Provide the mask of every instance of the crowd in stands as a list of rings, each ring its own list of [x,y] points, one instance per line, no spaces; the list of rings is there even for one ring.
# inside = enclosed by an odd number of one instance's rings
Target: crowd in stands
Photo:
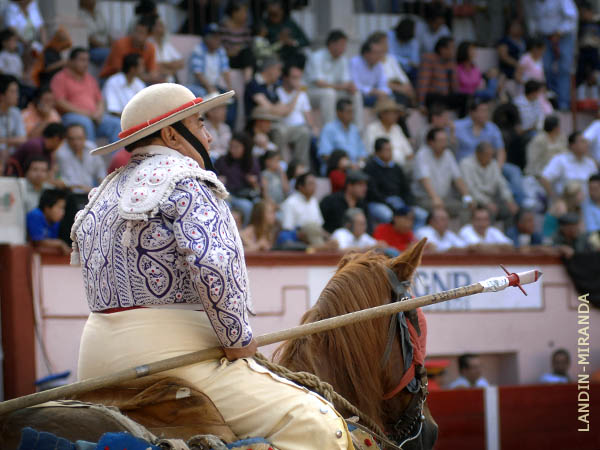
[[[130,155],[123,149],[107,160],[89,155],[91,148],[118,139],[122,109],[140,89],[157,82],[177,82],[181,69],[188,71],[187,86],[203,99],[231,89],[233,70],[240,74],[246,87],[231,103],[207,112],[204,123],[212,135],[211,153],[218,175],[230,193],[229,201],[247,251],[298,249],[311,251],[377,248],[394,255],[422,236],[429,239],[428,251],[492,251],[537,249],[566,256],[600,249],[600,119],[566,136],[561,129],[561,113],[570,109],[572,102],[598,99],[600,23],[589,3],[570,0],[537,1],[529,13],[506,16],[506,35],[496,43],[499,65],[485,70],[477,66],[477,43],[470,41],[454,42],[447,2],[431,1],[418,11],[423,15],[402,15],[393,29],[374,32],[363,41],[356,55],[348,51],[349,38],[343,30],[331,30],[323,43],[310,41],[283,2],[273,0],[260,11],[239,0],[224,1],[223,16],[201,30],[202,39],[187,59],[174,47],[154,1],[140,1],[125,36],[112,36],[95,0],[80,0],[80,17],[86,26],[88,46],[73,48],[69,34],[62,26],[49,36],[35,0],[10,1],[2,15],[4,27],[0,34],[0,169],[5,176],[21,177],[27,201],[29,239],[68,251],[59,239],[58,222],[71,220],[87,194],[110,172],[127,163]],[[571,99],[572,71],[580,85]],[[414,116],[424,117],[425,126],[414,127]]]

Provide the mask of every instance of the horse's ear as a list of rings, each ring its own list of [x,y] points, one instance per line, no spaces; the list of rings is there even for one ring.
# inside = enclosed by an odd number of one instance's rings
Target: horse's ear
[[[409,280],[421,262],[423,252],[427,242],[427,238],[424,238],[415,243],[400,255],[391,261],[391,268],[397,275],[399,280]]]

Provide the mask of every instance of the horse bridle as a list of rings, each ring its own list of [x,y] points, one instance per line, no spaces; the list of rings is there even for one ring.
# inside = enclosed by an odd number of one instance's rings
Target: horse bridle
[[[428,386],[427,373],[425,367],[421,365],[414,365],[414,377],[404,386],[406,375],[413,363],[413,349],[406,320],[407,318],[420,336],[421,331],[416,310],[405,312],[399,312],[390,321],[387,343],[381,361],[382,369],[388,363],[395,337],[398,336],[401,344],[405,372],[398,385],[391,391],[385,394],[383,398],[387,400],[391,399],[405,388],[413,394],[407,408],[393,426],[392,431],[387,433],[389,438],[398,444],[398,449],[408,442],[418,438],[422,431],[425,418],[423,411],[428,392]],[[392,290],[391,302],[397,302],[410,298],[409,290],[411,281],[400,281],[395,272],[389,268],[385,267]]]

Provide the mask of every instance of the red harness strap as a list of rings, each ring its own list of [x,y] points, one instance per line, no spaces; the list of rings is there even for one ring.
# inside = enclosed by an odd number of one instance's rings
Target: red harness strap
[[[121,307],[109,308],[104,310],[98,311],[94,311],[97,313],[108,314],[120,312],[129,310],[147,308],[144,306],[133,306],[129,307]]]

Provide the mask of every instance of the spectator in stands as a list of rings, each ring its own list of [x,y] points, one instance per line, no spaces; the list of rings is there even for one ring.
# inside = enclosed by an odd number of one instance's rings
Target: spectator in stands
[[[598,171],[598,167],[592,158],[588,157],[588,142],[583,136],[581,132],[575,131],[568,137],[569,152],[561,153],[554,156],[543,170],[539,179],[547,194],[550,199],[554,199],[557,195],[561,195],[565,186],[568,181],[573,180],[577,181],[583,185],[587,184],[589,177]]]
[[[0,168],[3,168],[3,164],[7,161],[9,155],[20,145],[25,142],[26,134],[21,114],[17,106],[19,99],[19,87],[17,79],[11,75],[0,75]]]
[[[9,176],[16,176],[21,177],[25,175],[27,162],[34,156],[40,156],[46,158],[49,164],[49,169],[53,169],[54,157],[54,153],[60,146],[65,136],[65,127],[59,122],[49,124],[43,129],[42,136],[31,138],[20,146],[10,159],[7,165],[5,174]]]
[[[380,32],[376,32],[371,35],[371,39],[375,42],[380,43],[383,47],[383,51],[384,55],[381,61],[385,77],[394,97],[398,103],[407,107],[413,106],[416,97],[414,89],[409,78],[393,55],[389,54],[389,43],[387,34]]]
[[[316,181],[314,176],[308,172],[306,172],[296,177],[295,188],[297,189],[281,204],[282,220],[282,228],[285,230],[294,230],[309,225],[315,226],[320,228],[324,225],[324,220],[320,210],[318,201],[314,195],[316,188]]]
[[[444,103],[434,103],[428,108],[427,113],[428,122],[427,126],[423,127],[419,136],[417,136],[417,144],[414,148],[420,148],[424,145],[426,145],[426,136],[429,131],[434,128],[441,128],[446,132],[448,139],[448,146],[455,154],[458,144],[458,143],[455,133],[455,128],[454,121],[451,119],[450,112]]]
[[[515,78],[519,83],[524,84],[527,80],[533,79],[545,83],[545,78],[543,60],[544,53],[546,49],[546,44],[542,39],[534,38],[529,41],[528,50],[521,58],[518,63],[517,70],[515,74]]]
[[[493,249],[512,249],[512,241],[499,229],[490,225],[491,222],[489,210],[485,207],[479,205],[472,213],[471,223],[463,226],[459,232],[459,236],[470,248],[486,251]]]
[[[284,201],[290,190],[287,176],[281,164],[281,159],[278,151],[267,151],[263,157],[264,169],[261,173],[262,191],[264,198],[272,201],[275,205],[279,205]]]
[[[532,79],[525,82],[524,93],[516,97],[513,102],[518,109],[520,118],[520,126],[526,142],[532,138],[543,125],[545,117],[544,111],[541,102],[541,95],[543,95],[543,84],[536,80]]]
[[[393,99],[385,97],[376,103],[375,111],[378,119],[368,125],[365,131],[364,137],[366,149],[369,153],[373,152],[375,143],[378,138],[387,138],[392,148],[392,158],[393,162],[401,166],[405,165],[407,161],[413,159],[413,148],[401,128],[398,124],[398,120],[403,109]]]
[[[231,89],[231,76],[229,62],[226,51],[221,44],[221,38],[216,24],[208,24],[203,40],[195,48],[189,59],[188,67],[190,84],[188,87],[193,91],[196,96],[205,96],[210,93],[227,91]]]
[[[253,156],[258,157],[263,156],[266,151],[273,150],[278,150],[277,146],[270,140],[269,135],[271,133],[273,121],[274,122],[280,118],[270,113],[269,113],[267,108],[260,106],[255,107],[250,116],[247,128],[250,135],[253,141]]]
[[[598,103],[600,99],[599,73],[590,68],[584,75],[584,80],[577,86],[576,95],[576,101],[577,99],[576,107],[577,109],[592,110],[596,110],[598,107]]]
[[[47,190],[41,193],[39,206],[28,213],[26,219],[28,236],[36,247],[53,248],[60,250],[65,255],[71,253],[71,248],[63,241],[58,238],[60,223],[65,214],[66,198],[66,192],[58,190]]]
[[[408,205],[412,205],[414,201],[408,178],[401,166],[392,159],[393,153],[390,141],[386,138],[377,138],[374,144],[375,154],[367,162],[363,171],[369,176],[368,191],[367,195],[369,215],[375,223],[388,223],[392,222],[394,210],[398,210]]]
[[[463,240],[456,235],[453,231],[449,230],[449,215],[443,207],[435,207],[426,219],[426,226],[420,228],[416,230],[416,234],[417,240],[424,238],[428,239],[427,246],[428,250],[436,252],[444,252],[456,249],[464,248],[466,245]]]
[[[590,0],[579,0],[577,4],[579,12],[577,62],[576,81],[578,85],[586,79],[587,74],[595,72],[600,66],[600,24],[598,24],[596,9]]]
[[[235,133],[231,139],[229,149],[226,155],[220,157],[215,164],[219,178],[225,185],[230,194],[228,201],[231,207],[237,208],[243,212],[244,218],[244,225],[248,223],[254,203],[260,199],[260,168],[257,160],[252,154],[252,139],[245,133]]]
[[[453,213],[453,215],[458,215],[464,207],[471,204],[473,200],[463,179],[458,165],[454,156],[447,146],[448,139],[445,131],[439,128],[435,128],[430,130],[427,136],[427,145],[423,146],[416,154],[414,163],[415,171],[413,179],[413,190],[417,204],[429,211],[435,208],[444,207]],[[458,198],[452,190],[453,186],[459,194]]]
[[[32,100],[27,107],[21,113],[26,132],[28,138],[39,137],[49,123],[60,122],[61,118],[56,109],[54,95],[48,87],[37,89]]]
[[[336,241],[340,250],[363,250],[377,246],[377,241],[367,233],[367,220],[363,210],[359,208],[350,208],[343,214],[343,226],[335,230],[332,235],[332,239]]]
[[[570,383],[571,380],[568,374],[570,363],[570,357],[569,352],[565,349],[560,348],[553,352],[551,360],[552,372],[543,374],[540,378],[539,382],[543,384]]]
[[[107,113],[105,109],[105,105],[97,80],[88,72],[89,62],[89,53],[81,47],[77,47],[70,51],[69,62],[65,68],[55,75],[51,83],[51,89],[54,94],[59,111],[63,114],[62,120],[65,125],[80,124],[85,130],[85,134],[88,139],[94,142],[98,136],[109,138],[110,143],[118,140],[118,135],[121,130],[120,119]]]
[[[281,1],[276,0],[272,0],[268,3],[266,13],[267,19],[265,23],[267,30],[267,39],[272,43],[283,40],[281,38],[282,33],[289,34],[289,39],[299,47],[305,47],[309,45],[309,41],[305,34],[298,24],[285,12]]]
[[[494,150],[490,143],[483,141],[476,146],[475,154],[465,158],[460,163],[460,167],[463,178],[474,201],[487,209],[491,217],[497,220],[506,220],[511,218],[518,212],[518,207],[514,200],[509,187],[498,166],[497,162],[493,158]]]
[[[322,129],[318,148],[318,154],[322,159],[326,160],[334,149],[340,149],[346,151],[353,164],[356,165],[368,155],[361,138],[359,130],[353,122],[353,113],[352,102],[347,99],[343,98],[338,100],[336,105],[337,119],[326,124]]]
[[[19,53],[18,50],[19,41],[18,36],[14,30],[10,28],[6,28],[0,32],[0,73],[4,74],[11,75],[20,80],[23,76],[23,62]]]
[[[585,225],[586,232],[593,232],[600,231],[600,173],[597,173],[589,177],[588,186],[589,197],[584,201],[583,208],[583,214]]]
[[[19,39],[25,46],[26,51],[32,49],[36,51],[41,51],[46,41],[46,31],[44,25],[44,20],[39,10],[37,0],[21,0],[17,1],[13,0],[8,3],[4,12],[4,26],[13,29],[17,32]]]
[[[366,212],[366,204],[365,200],[367,192],[369,177],[362,171],[352,170],[347,173],[344,191],[333,193],[323,198],[320,204],[320,208],[324,221],[323,228],[330,233],[344,226],[343,221],[344,213],[351,208],[359,208]]]
[[[103,66],[99,76],[102,78],[106,78],[122,70],[122,63],[125,56],[132,53],[137,53],[142,57],[144,64],[144,70],[140,77],[145,83],[150,84],[163,81],[163,76],[158,72],[158,68],[156,60],[156,50],[154,46],[148,39],[150,35],[150,31],[154,25],[156,18],[146,17],[139,20],[139,21],[128,35],[117,40],[112,44],[111,50]]]
[[[481,363],[479,356],[474,354],[464,354],[458,357],[459,372],[460,376],[455,380],[449,384],[448,389],[467,388],[484,388],[489,386],[488,381],[482,376]]]
[[[415,36],[415,21],[409,17],[405,17],[400,20],[394,29],[387,31],[389,46],[389,53],[395,57],[403,70],[413,82],[415,82],[420,60],[419,42]]]
[[[333,193],[341,191],[344,189],[346,180],[346,171],[351,167],[351,162],[345,150],[333,150],[327,161],[327,169],[326,174],[330,181],[331,185],[331,192]]]
[[[475,43],[468,41],[464,41],[459,44],[456,54],[456,70],[457,86],[458,92],[467,96],[475,96],[485,100],[490,100],[496,97],[498,82],[498,72],[495,67],[491,68],[486,74],[485,78],[475,63],[476,49]]]
[[[389,246],[394,248],[399,251],[403,251],[412,243],[416,241],[415,235],[412,230],[414,223],[414,213],[409,207],[405,206],[394,210],[392,219],[390,223],[382,223],[377,226],[372,234],[375,240],[384,242]]]
[[[102,12],[98,9],[96,0],[79,0],[79,17],[85,26],[85,30],[87,33],[87,42],[89,47],[90,59],[96,66],[102,66],[109,54],[112,41],[109,30],[108,23]]]
[[[364,106],[373,107],[377,101],[392,94],[392,92],[388,85],[388,81],[385,75],[382,63],[385,53],[385,48],[382,43],[370,36],[361,46],[360,54],[353,57],[350,61],[350,74],[354,84],[362,94]]]
[[[90,151],[94,149],[95,145],[93,143],[86,140],[85,128],[78,124],[73,124],[67,127],[66,134],[66,140],[56,152],[56,158],[61,178],[65,185],[75,192],[82,193],[86,193],[101,183],[106,175],[107,170],[103,159],[91,155]]]
[[[23,204],[26,214],[38,207],[41,194],[44,190],[52,188],[52,185],[48,184],[49,170],[49,161],[45,156],[35,155],[27,160],[24,168],[25,172],[25,177],[21,179],[23,182]]]
[[[110,76],[106,81],[103,87],[102,91],[106,104],[106,111],[116,117],[120,117],[125,107],[134,95],[145,87],[145,83],[139,78],[143,71],[143,62],[139,54],[135,53],[127,54],[123,59],[122,68],[120,72]]]
[[[432,103],[443,103],[448,104],[452,103],[451,93],[457,89],[456,66],[454,59],[454,42],[451,37],[446,36],[439,39],[435,46],[435,52],[423,54],[422,59],[418,74],[417,85],[418,98],[420,105],[429,108]]]
[[[569,212],[558,217],[558,229],[552,240],[553,246],[558,249],[562,256],[568,258],[572,257],[575,253],[583,253],[591,250],[591,247],[588,241],[588,233],[582,232],[580,224],[580,214]]]
[[[590,145],[590,155],[600,166],[600,117],[598,117],[584,130],[583,135],[584,138],[587,139]]]
[[[525,174],[529,176],[540,177],[543,170],[554,156],[558,154],[567,152],[567,141],[560,128],[560,122],[557,116],[547,116],[544,121],[543,131],[539,133],[529,142],[527,146]]]
[[[329,123],[335,119],[336,101],[342,98],[350,98],[354,107],[354,118],[358,127],[362,129],[363,111],[362,95],[351,79],[348,58],[344,55],[347,45],[347,36],[342,30],[332,30],[326,40],[326,47],[313,52],[309,57],[306,68],[306,78],[309,85],[308,93],[312,102],[320,112],[323,123]]]
[[[536,230],[536,219],[534,211],[526,209],[520,209],[516,217],[516,224],[509,228],[506,232],[506,236],[510,238],[515,248],[517,248],[521,250],[528,249],[532,246],[538,246],[543,244],[543,237],[541,233]]]
[[[205,112],[205,118],[204,125],[212,138],[210,149],[210,153],[211,159],[215,160],[226,154],[229,147],[232,134],[231,127],[226,123],[227,105],[220,105]],[[212,98],[217,94],[206,96],[205,100]]]
[[[546,49],[543,61],[549,88],[557,94],[558,100],[558,109],[563,110],[568,110],[570,106],[571,72],[574,62],[578,13],[574,0],[547,0],[533,3],[533,13],[531,19],[532,33],[543,36],[546,43]]]
[[[155,0],[138,0],[136,5],[135,5],[133,18],[130,21],[127,27],[127,33],[132,32],[139,21],[146,19],[155,20],[159,18],[157,3]]]
[[[269,200],[263,200],[253,205],[252,211],[249,224],[240,233],[245,252],[259,251],[268,251],[272,249],[276,240],[279,227],[276,216],[276,205]]]
[[[45,46],[42,53],[38,57],[33,66],[31,76],[36,86],[40,87],[49,85],[53,77],[66,66],[67,61],[62,58],[62,53],[71,48],[72,44],[71,38],[66,29],[60,26]]]
[[[156,51],[156,60],[158,67],[158,71],[165,82],[176,82],[177,72],[185,67],[185,62],[179,51],[171,44],[166,27],[162,19],[158,17],[151,30],[151,36],[149,40],[154,46]]]
[[[298,160],[306,166],[310,166],[310,157],[311,133],[318,136],[318,131],[313,118],[309,98],[302,88],[302,82],[303,70],[299,67],[292,65],[287,65],[282,71],[282,84],[275,90],[280,102],[285,105],[290,104],[294,105],[292,109],[287,115],[283,116],[281,121],[275,123],[273,127],[272,140],[282,153],[286,161]],[[289,147],[293,147],[291,153]]]
[[[415,33],[419,42],[419,49],[421,54],[433,52],[438,43],[441,38],[451,36],[451,32],[445,23],[445,5],[438,3],[427,3],[425,9],[425,22],[418,21]]]
[[[513,79],[520,59],[527,49],[523,38],[524,32],[522,23],[517,18],[513,18],[509,24],[507,34],[501,39],[497,45],[497,48],[499,60],[499,70],[505,75],[507,79]]]
[[[225,48],[232,69],[241,69],[244,73],[244,79],[247,83],[251,78],[254,65],[254,56],[252,52],[252,39],[250,27],[248,25],[248,7],[246,3],[240,0],[234,0],[229,2],[225,10],[225,16],[221,24],[220,31],[223,47]]]

